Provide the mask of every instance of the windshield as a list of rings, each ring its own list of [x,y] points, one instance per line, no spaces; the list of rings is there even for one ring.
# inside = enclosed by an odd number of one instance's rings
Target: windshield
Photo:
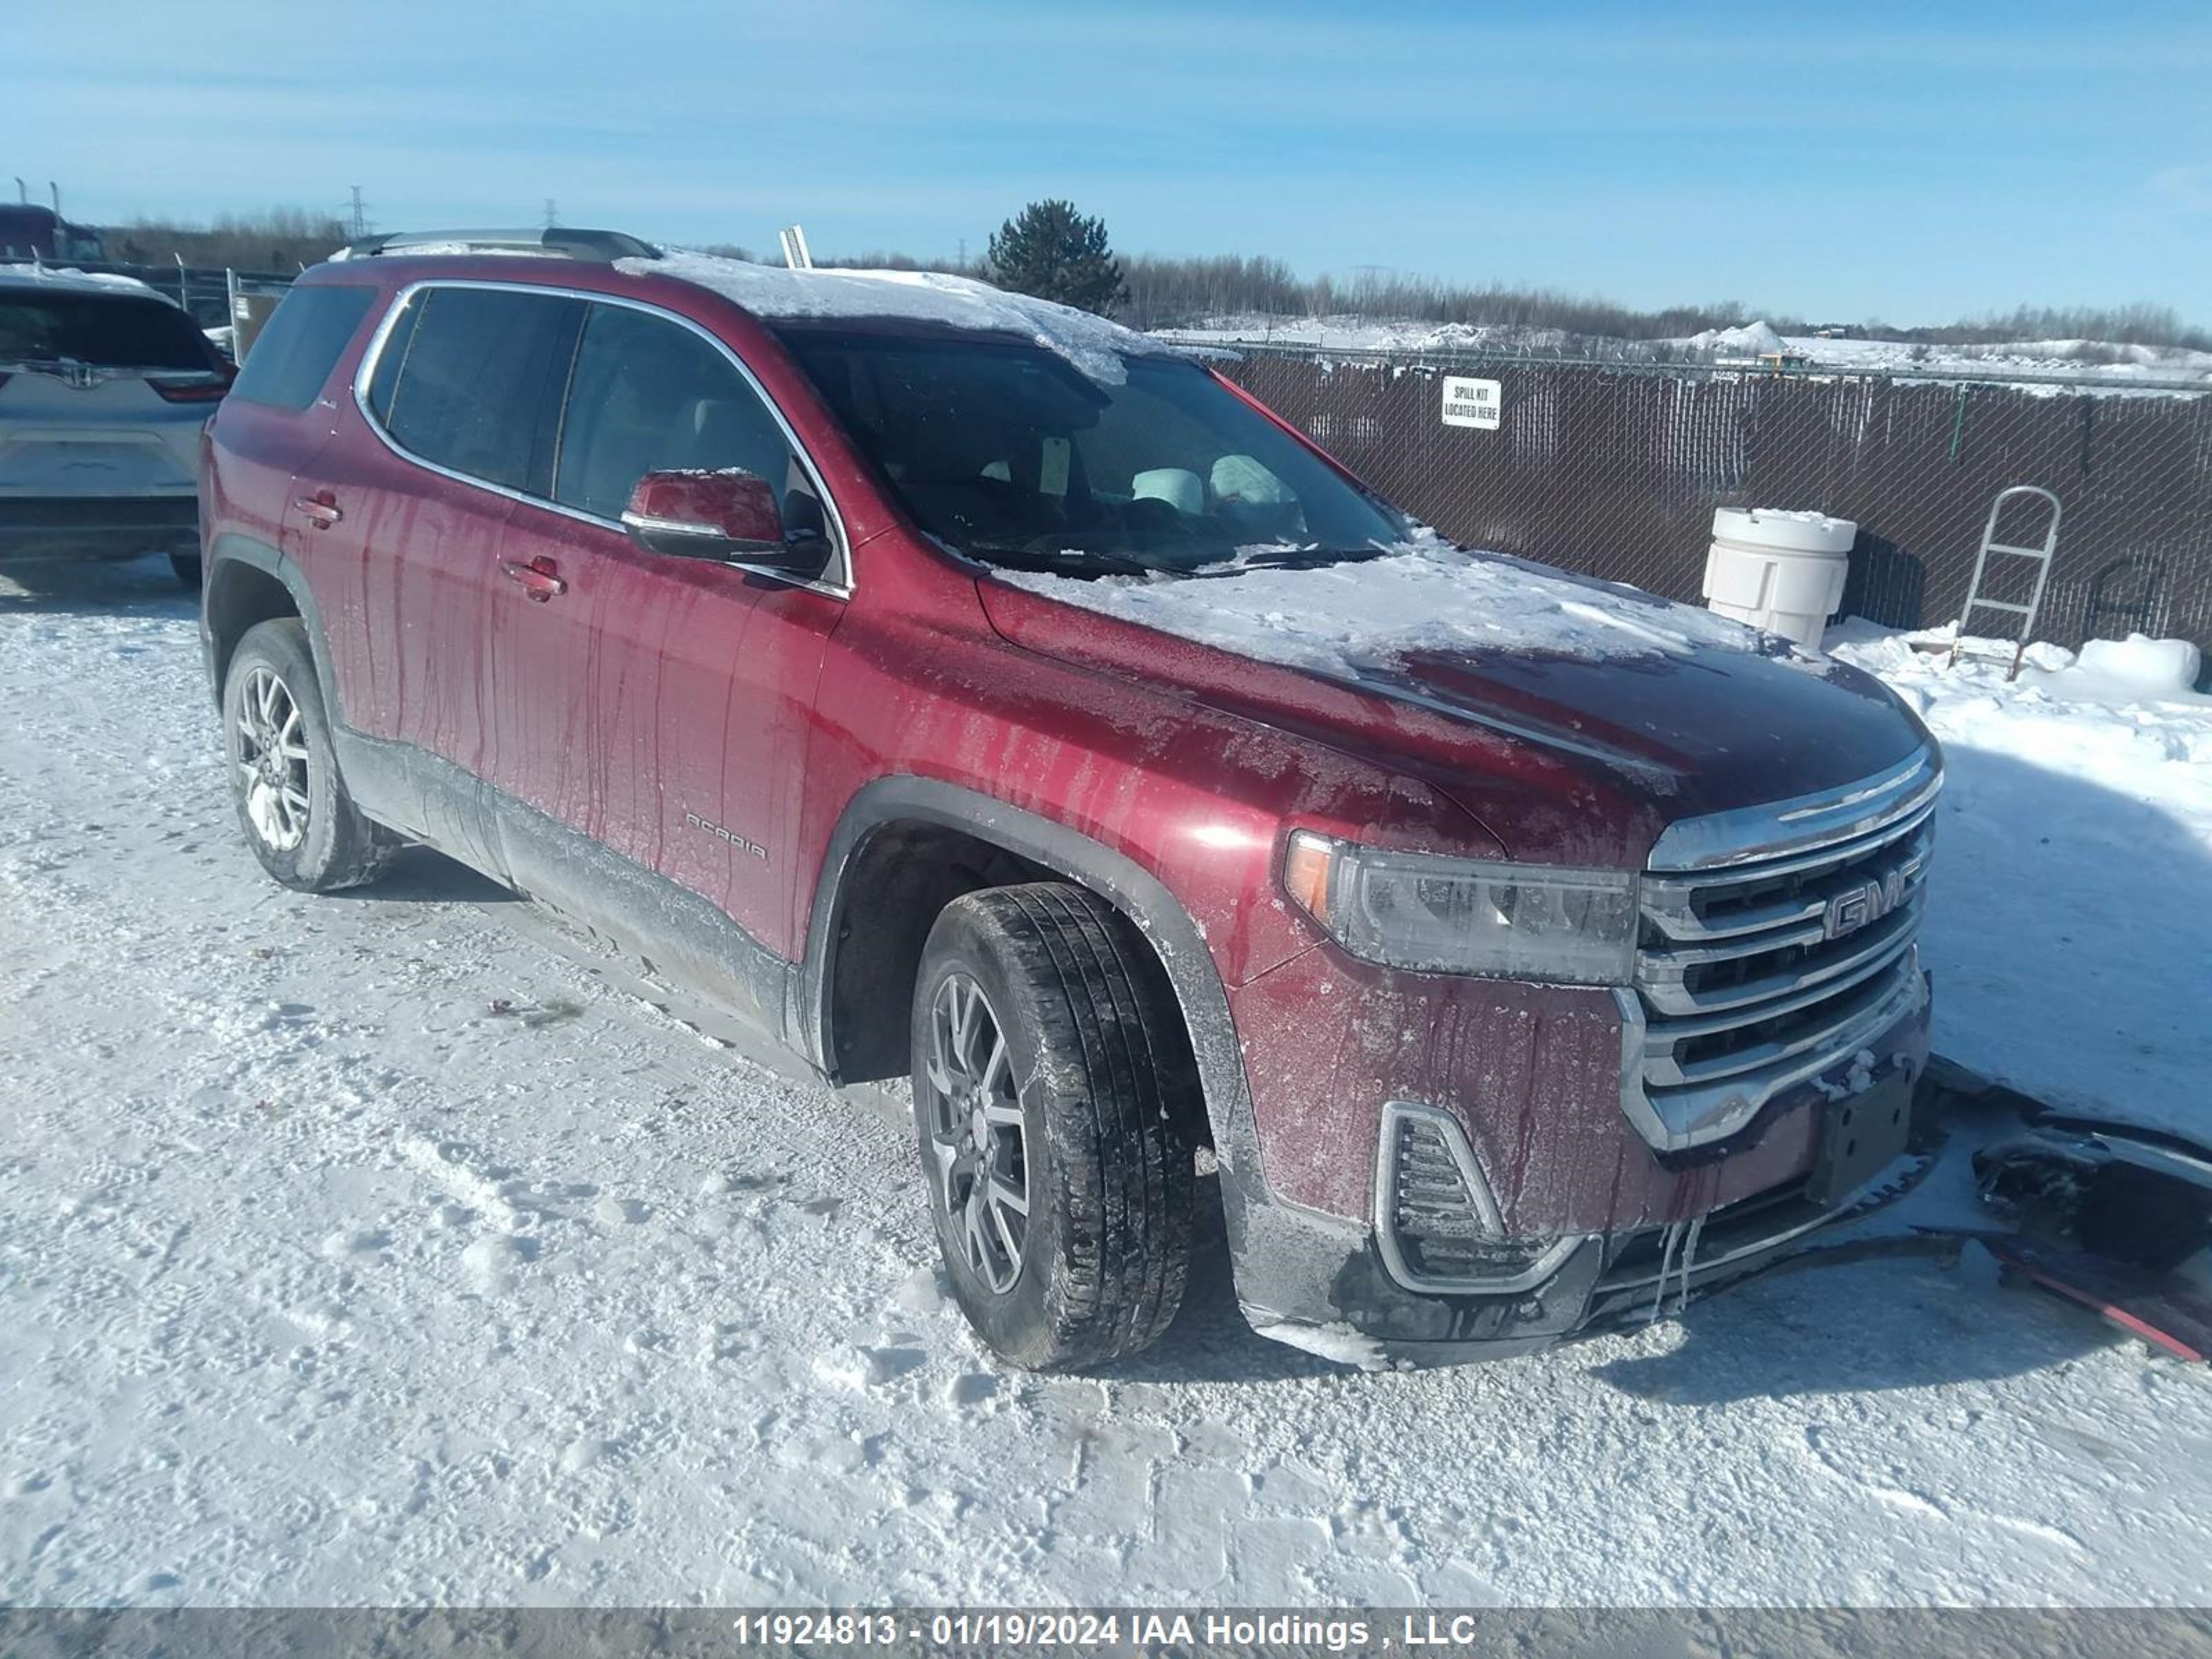
[[[187,314],[157,298],[55,292],[40,293],[0,290],[0,362],[33,363],[71,362],[103,368],[205,371],[216,366],[211,349]]]
[[[1192,362],[1170,357],[1125,356],[1126,382],[1102,385],[1044,348],[967,337],[927,338],[791,328],[783,336],[824,398],[921,528],[956,550],[981,561],[1081,574],[1140,570],[1190,572],[1366,557],[1404,539],[1406,523]]]

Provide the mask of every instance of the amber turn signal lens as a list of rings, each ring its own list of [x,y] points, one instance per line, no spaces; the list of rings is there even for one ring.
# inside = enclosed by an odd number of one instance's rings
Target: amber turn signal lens
[[[1287,890],[1294,900],[1317,919],[1327,920],[1329,878],[1335,850],[1333,843],[1319,836],[1299,831],[1291,837],[1286,854],[1285,879]]]

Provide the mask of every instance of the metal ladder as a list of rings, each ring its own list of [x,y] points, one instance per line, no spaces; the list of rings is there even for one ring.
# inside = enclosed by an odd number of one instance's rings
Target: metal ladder
[[[1954,666],[1960,659],[1975,608],[2001,611],[2021,617],[2020,637],[2007,681],[2018,678],[2027,645],[2031,642],[2047,584],[2063,509],[2058,495],[2040,487],[2023,484],[2008,488],[1997,493],[1990,509],[1949,659]],[[1979,596],[1988,557],[1993,552],[2039,560],[2041,565],[2028,603],[1988,599]],[[2047,529],[2040,548],[1995,540],[1999,518],[2008,499],[2025,495],[2039,497],[2050,506]]]

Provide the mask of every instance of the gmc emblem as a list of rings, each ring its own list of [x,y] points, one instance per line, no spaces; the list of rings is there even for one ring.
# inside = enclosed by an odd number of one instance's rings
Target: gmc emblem
[[[1903,900],[1905,884],[1914,866],[1907,865],[1893,871],[1880,880],[1869,880],[1836,894],[1828,902],[1825,914],[1824,935],[1830,941],[1856,932],[1894,911]]]

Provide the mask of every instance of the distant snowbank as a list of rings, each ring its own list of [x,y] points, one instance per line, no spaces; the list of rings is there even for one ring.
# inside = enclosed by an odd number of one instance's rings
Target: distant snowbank
[[[1941,347],[1898,340],[1782,335],[1764,321],[1668,340],[1639,341],[1571,335],[1562,331],[1504,325],[1445,324],[1348,317],[1295,318],[1243,314],[1212,318],[1194,327],[1154,331],[1154,337],[1172,343],[1217,346],[1280,346],[1350,353],[1430,354],[1487,351],[1504,356],[1563,356],[1633,362],[1705,361],[1780,353],[1805,359],[1813,368],[1910,375],[1917,369],[1936,375],[1984,374],[1994,380],[2033,376],[2115,392],[2135,392],[2141,380],[2197,382],[2212,392],[2212,352],[2071,340]]]
[[[1704,331],[1680,343],[1694,349],[1725,355],[1755,356],[1783,352],[1785,349],[1784,339],[1762,320],[1737,327]]]

